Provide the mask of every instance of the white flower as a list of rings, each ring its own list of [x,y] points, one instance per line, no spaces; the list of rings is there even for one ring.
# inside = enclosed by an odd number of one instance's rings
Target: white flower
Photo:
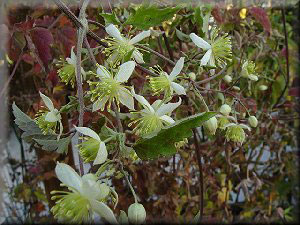
[[[205,53],[200,62],[201,62],[200,65],[203,66],[209,65],[210,66],[215,67],[216,63],[222,65],[227,65],[226,61],[230,61],[231,59],[232,54],[231,49],[231,43],[230,39],[226,34],[218,38],[217,39],[217,34],[219,31],[219,29],[213,28],[212,33],[212,37],[210,43],[209,43],[194,33],[191,33],[190,36],[195,45],[205,51]]]
[[[50,98],[40,92],[39,93],[46,107],[48,108],[49,112],[46,113],[44,119],[45,121],[50,123],[50,125],[53,124],[55,130],[56,126],[57,121],[59,124],[59,134],[57,138],[57,140],[59,139],[63,131],[63,126],[61,120],[62,118],[59,111],[55,108],[54,107],[53,103]],[[39,121],[38,119],[37,121]]]
[[[181,97],[177,103],[170,103],[166,104],[161,101],[162,100],[156,100],[151,106],[149,103],[143,96],[134,93],[134,90],[132,90],[132,94],[135,98],[144,108],[144,109],[138,112],[134,112],[141,115],[141,118],[139,118],[133,121],[130,125],[134,123],[138,123],[138,124],[134,129],[135,132],[139,135],[143,135],[148,134],[155,131],[158,131],[166,125],[170,125],[176,122],[167,114],[169,114],[178,107],[181,103]]]
[[[56,166],[55,170],[57,177],[71,192],[61,191],[52,191],[51,194],[54,195],[51,199],[56,200],[56,204],[51,210],[54,215],[60,222],[75,223],[90,223],[92,219],[91,216],[93,212],[95,212],[105,219],[108,222],[112,224],[117,224],[117,221],[111,209],[107,205],[102,202],[108,195],[110,192],[110,188],[104,183],[97,181],[97,177],[93,174],[87,174],[81,177],[77,174],[73,168],[66,164],[58,162]]]
[[[213,117],[208,120],[204,122],[204,127],[209,134],[214,135],[215,135],[215,133],[218,127],[218,122],[215,116]]]
[[[78,132],[91,138],[96,141],[99,145],[99,147],[97,151],[96,149],[97,154],[93,164],[95,165],[104,163],[106,160],[108,155],[105,143],[102,141],[101,140],[98,134],[89,128],[83,127],[75,127]],[[81,148],[80,154],[84,156],[86,155],[90,155],[94,154],[92,152],[90,153],[86,152],[86,151],[92,151],[92,145],[89,150],[88,146],[84,146],[86,147],[84,148]],[[82,145],[80,146],[82,147]]]
[[[133,61],[129,61],[124,63],[119,67],[119,71],[115,76],[111,73],[103,66],[99,66],[97,70],[97,74],[101,81],[97,82],[88,81],[91,87],[91,91],[88,92],[92,95],[91,99],[92,101],[96,100],[93,105],[93,111],[96,111],[100,109],[104,109],[106,103],[109,102],[108,108],[110,108],[111,103],[114,99],[119,107],[119,102],[126,106],[130,109],[134,109],[134,100],[128,89],[124,86],[122,84],[128,81],[133,72],[135,68],[136,63]]]
[[[258,76],[255,73],[255,63],[253,61],[249,61],[247,60],[243,63],[242,68],[242,73],[241,71],[242,77],[250,79],[252,81],[256,81],[258,80]]]
[[[106,32],[112,37],[115,39],[108,39],[107,41],[109,45],[109,47],[105,49],[110,55],[109,61],[113,63],[118,63],[124,59],[124,57],[132,51],[132,56],[136,61],[138,63],[145,63],[143,59],[143,55],[142,54],[135,45],[137,43],[146,38],[150,36],[150,30],[141,32],[133,38],[131,39],[125,38],[116,27],[112,24],[111,24],[105,28]]]
[[[71,55],[70,59],[68,56],[66,59],[66,60],[68,63],[69,64],[74,66],[74,68],[76,68],[77,60],[76,54],[74,52],[74,45],[71,49]],[[86,74],[83,68],[81,66],[81,74],[83,75],[84,79],[86,78]]]
[[[245,135],[244,129],[251,131],[251,128],[248,126],[244,124],[230,123],[223,126],[225,127],[223,128],[227,129],[225,135],[227,139],[227,141],[231,140],[231,141],[240,143],[241,144],[243,143],[246,137],[246,133]]]
[[[161,70],[158,71],[160,75],[159,77],[151,77],[150,80],[150,85],[156,95],[162,92],[165,92],[165,95],[170,96],[172,95],[174,90],[178,95],[186,95],[186,93],[184,87],[173,81],[175,81],[177,77],[180,73],[183,68],[184,64],[184,57],[181,57],[177,62],[169,76],[165,71]]]

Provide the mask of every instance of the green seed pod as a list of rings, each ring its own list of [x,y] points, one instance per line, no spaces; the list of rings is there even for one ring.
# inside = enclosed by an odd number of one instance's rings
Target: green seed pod
[[[142,204],[136,203],[132,204],[131,204],[128,209],[128,218],[130,223],[137,224],[141,224],[145,221],[146,217],[146,212]]]

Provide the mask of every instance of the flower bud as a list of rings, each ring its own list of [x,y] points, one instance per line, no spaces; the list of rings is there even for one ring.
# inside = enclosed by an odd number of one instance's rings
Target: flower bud
[[[224,95],[222,93],[218,93],[217,96],[218,99],[223,103],[224,103],[225,99]]]
[[[228,116],[229,115],[231,111],[231,107],[229,105],[225,104],[223,104],[220,108],[220,113],[221,113],[226,116]]]
[[[130,223],[137,224],[141,224],[145,221],[146,217],[146,212],[142,204],[138,203],[134,203],[130,205],[128,209],[128,218]]]
[[[250,116],[248,119],[248,121],[251,127],[256,127],[258,124],[257,118],[254,116]]]
[[[233,82],[232,81],[232,77],[229,75],[225,75],[223,78],[223,80],[227,83]]]
[[[265,85],[260,85],[258,89],[261,91],[264,91],[268,89],[269,88]]]
[[[218,122],[216,118],[217,117],[213,117],[211,118],[207,121],[204,124],[204,128],[210,133],[208,134],[214,135],[218,127]]]
[[[195,81],[196,79],[196,74],[194,72],[190,72],[188,75],[191,80]]]
[[[240,91],[240,88],[236,86],[231,87],[234,89],[232,90],[239,91]]]

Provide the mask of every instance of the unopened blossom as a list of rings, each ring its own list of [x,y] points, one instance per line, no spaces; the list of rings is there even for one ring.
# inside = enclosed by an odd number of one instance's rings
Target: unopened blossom
[[[268,89],[268,86],[264,85],[261,85],[258,87],[260,91],[264,91]]]
[[[59,111],[55,108],[54,107],[53,103],[50,98],[40,92],[40,95],[44,103],[47,108],[47,110],[43,110],[39,111],[35,120],[36,122],[43,132],[45,134],[49,133],[54,134],[57,128],[57,125],[59,125],[59,134],[57,138],[58,139],[59,139],[63,131],[62,118]]]
[[[224,114],[222,115],[228,116],[229,115],[231,111],[231,107],[227,104],[223,104],[220,108],[220,113]]]
[[[194,33],[191,33],[190,36],[195,45],[205,51],[205,53],[200,62],[201,67],[202,66],[206,66],[207,65],[212,67],[221,66],[227,65],[227,61],[231,61],[232,54],[230,37],[229,39],[227,32],[219,38],[217,34],[221,31],[217,28],[213,28],[211,35],[211,40],[206,41]]]
[[[173,95],[174,90],[178,95],[186,95],[186,93],[184,87],[179,84],[175,82],[178,76],[183,68],[184,64],[184,57],[181,57],[177,62],[172,71],[169,75],[164,71],[158,68],[160,76],[156,77],[151,77],[150,80],[150,85],[155,94],[158,94],[164,92],[166,96],[170,96]]]
[[[143,56],[143,54],[139,51],[140,49],[134,45],[138,44],[137,43],[150,36],[150,30],[144,31],[140,33],[134,37],[130,39],[123,36],[117,28],[117,27],[112,24],[111,24],[105,28],[106,32],[112,37],[106,40],[109,46],[104,50],[108,53],[109,57],[108,61],[112,63],[114,65],[119,63],[123,61],[125,57],[129,54],[132,54],[130,58],[130,59],[134,59],[137,63],[144,63]]]
[[[232,77],[229,75],[225,75],[223,78],[223,80],[227,83],[231,83],[232,81]]]
[[[135,224],[141,224],[145,221],[146,217],[146,213],[145,209],[142,204],[138,203],[134,203],[130,205],[128,209],[128,218],[130,223]]]
[[[257,118],[254,116],[250,116],[248,119],[248,123],[249,123],[251,127],[257,127],[258,123]]]
[[[244,124],[230,123],[224,126],[225,129],[226,127],[226,134],[225,134],[227,141],[231,141],[236,142],[242,144],[244,141],[246,137],[246,135],[244,131],[244,129],[251,131],[251,128]]]
[[[77,58],[74,52],[74,45],[71,50],[71,56],[66,58],[67,64],[68,65],[63,65],[63,67],[58,70],[58,74],[61,79],[64,83],[69,84],[69,83],[74,87],[76,79],[75,72],[76,70]],[[82,67],[81,68],[81,74],[83,77],[84,80],[86,77],[86,73]],[[60,60],[58,65],[63,64],[63,60]]]
[[[86,174],[80,177],[73,168],[66,164],[62,163],[57,163],[55,170],[57,177],[62,183],[65,186],[70,190],[68,191],[52,191],[51,194],[53,195],[51,199],[56,201],[54,206],[50,209],[56,219],[60,222],[69,223],[91,223],[93,219],[92,215],[94,212],[98,214],[103,218],[110,224],[116,224],[118,223],[111,209],[103,202],[110,192],[110,188],[104,183],[101,183],[94,174]]]
[[[93,165],[101,164],[105,162],[107,158],[108,155],[105,143],[102,141],[97,133],[91,129],[86,127],[75,127],[78,132],[86,136],[83,142],[79,144],[79,151],[81,156],[85,161],[86,162],[94,161]]]
[[[213,117],[211,118],[205,122],[203,123],[205,124],[203,124],[206,131],[211,135],[215,135],[215,133],[218,127],[218,122],[216,118],[217,117]]]
[[[181,97],[177,103],[169,103],[165,104],[160,100],[156,100],[151,106],[149,103],[143,96],[136,94],[135,94],[133,90],[132,93],[136,100],[142,105],[144,109],[140,111],[136,112],[132,112],[135,114],[139,114],[141,118],[135,119],[131,124],[130,122],[130,126],[133,124],[137,124],[135,128],[134,127],[134,132],[139,135],[143,135],[151,133],[155,131],[158,131],[166,125],[170,125],[176,122],[168,115],[174,110],[181,104]]]
[[[257,81],[258,80],[258,76],[256,74],[255,63],[253,61],[249,61],[248,60],[244,61],[244,62],[242,66],[242,71],[241,73],[242,77],[247,78],[253,81]]]
[[[116,75],[110,72],[103,66],[99,66],[97,70],[97,76],[100,80],[95,82],[89,80],[88,82],[92,90],[87,93],[91,94],[91,101],[95,103],[93,103],[93,111],[102,110],[104,109],[106,103],[108,102],[108,108],[110,108],[112,102],[115,101],[119,107],[119,103],[121,103],[130,109],[134,109],[134,100],[128,88],[123,85],[123,83],[126,83],[132,74],[135,68],[136,63],[133,61],[129,61],[124,63],[120,66],[118,71]]]

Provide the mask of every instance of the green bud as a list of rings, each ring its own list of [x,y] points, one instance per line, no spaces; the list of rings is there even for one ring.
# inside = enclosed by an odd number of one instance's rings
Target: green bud
[[[227,83],[233,82],[232,81],[232,77],[229,75],[225,75],[223,78],[223,80]]]
[[[234,89],[232,90],[239,91],[240,91],[240,88],[236,86],[231,87]]]
[[[231,111],[231,107],[229,105],[225,104],[223,104],[220,108],[220,113],[221,113],[226,116],[228,116],[229,115]]]
[[[141,224],[145,221],[146,217],[146,212],[142,204],[136,203],[132,204],[131,204],[128,209],[128,214],[129,222],[135,224]]]
[[[190,72],[188,75],[191,80],[195,81],[196,79],[196,74],[194,72]]]
[[[251,127],[256,127],[258,124],[257,118],[254,116],[250,116],[248,119],[248,123],[249,123]]]
[[[211,118],[207,121],[204,124],[204,128],[207,129],[205,130],[209,132],[209,134],[214,135],[218,127],[218,122],[216,118],[217,117],[213,117]]]
[[[261,91],[264,91],[268,89],[269,88],[265,85],[260,85],[258,89]]]

